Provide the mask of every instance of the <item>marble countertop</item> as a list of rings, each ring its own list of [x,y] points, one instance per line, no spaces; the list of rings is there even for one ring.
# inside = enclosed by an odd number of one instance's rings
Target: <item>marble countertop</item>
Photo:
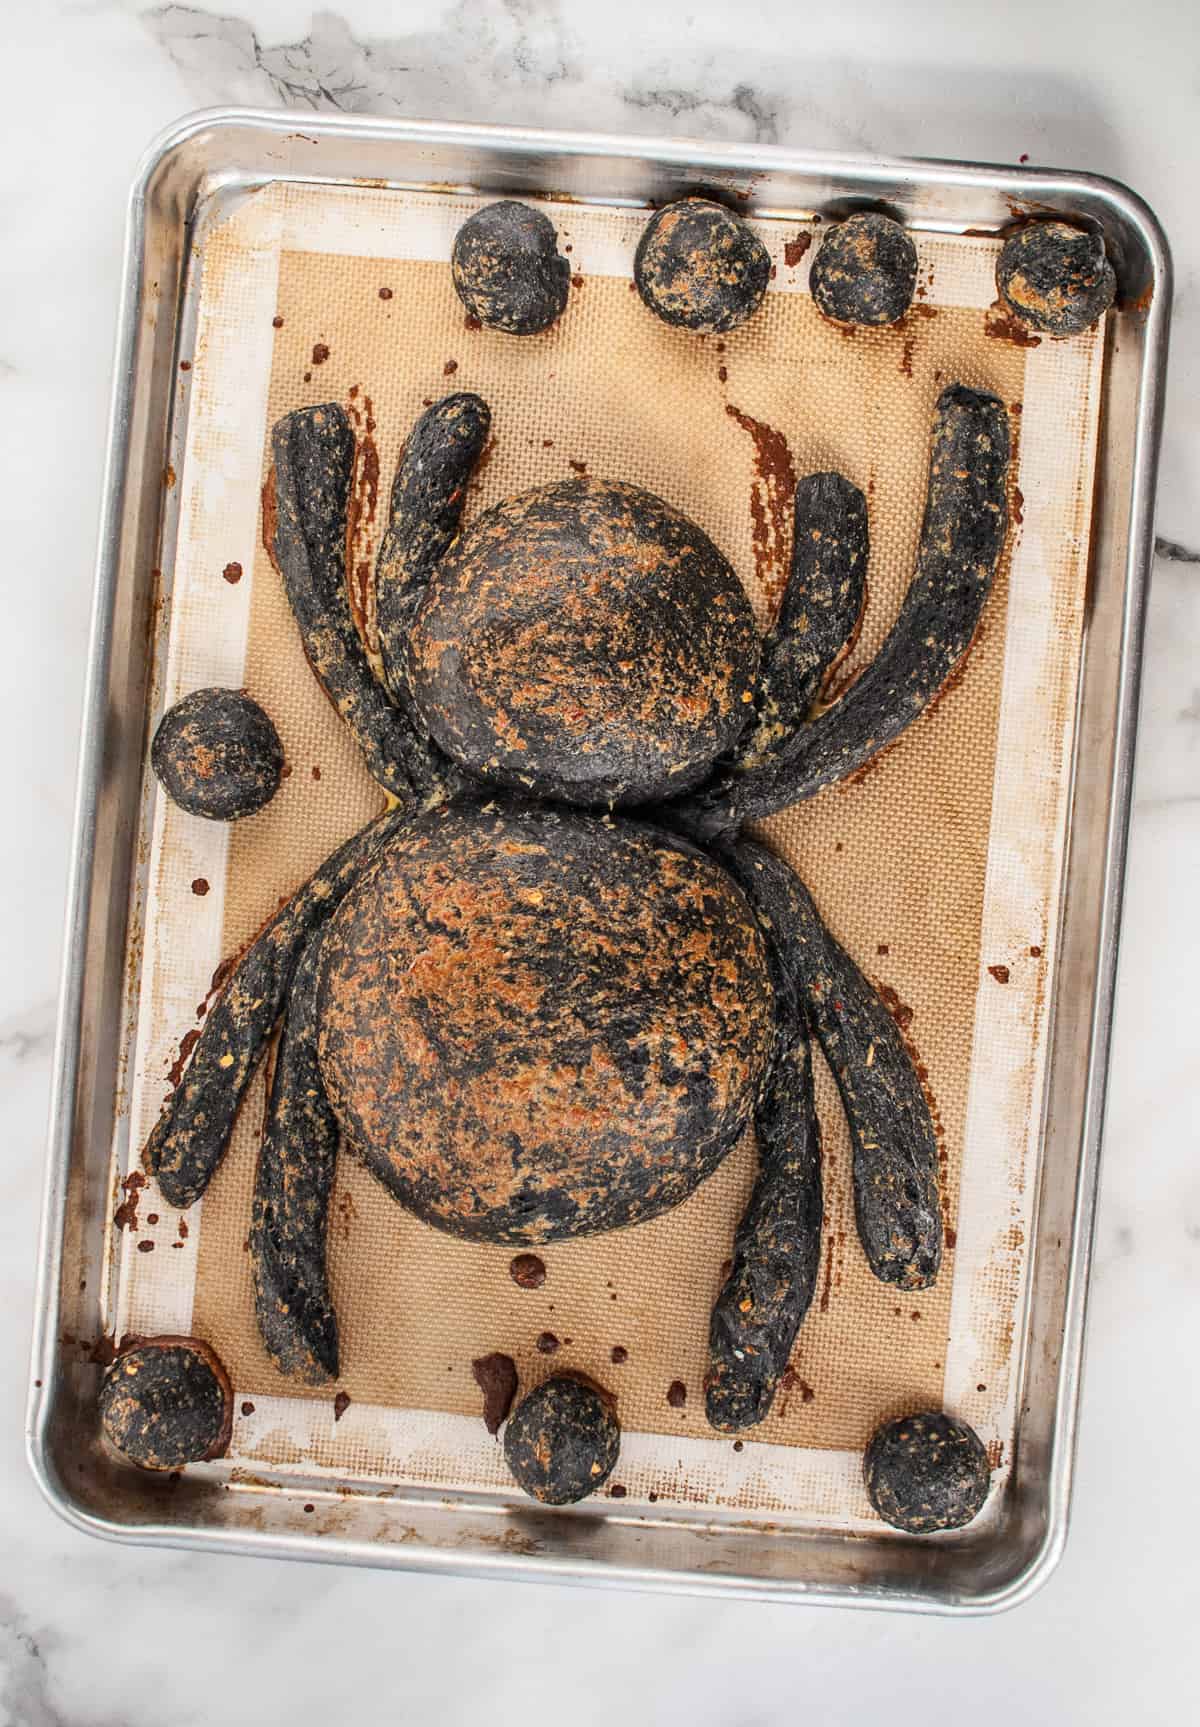
[[[1194,977],[1200,964],[1200,234],[1193,207],[1200,164],[1200,18],[1186,0],[1065,0],[1061,5],[867,1],[821,10],[762,0],[636,6],[632,0],[353,0],[338,14],[283,0],[212,0],[204,6],[147,6],[139,0],[45,0],[5,16],[9,81],[0,172],[6,262],[0,273],[0,428],[9,522],[4,681],[12,818],[0,837],[4,948],[0,974],[0,1060],[8,1140],[0,1175],[0,1364],[15,1407],[0,1429],[0,1727],[186,1727],[187,1723],[478,1722],[631,1720],[772,1727],[804,1713],[835,1724],[909,1712],[927,1721],[1163,1722],[1182,1718],[1193,1693],[1195,1442],[1200,1420],[1194,1341],[1200,1330],[1200,1123]],[[1030,1603],[1001,1619],[959,1622],[449,1580],[118,1548],[84,1539],[56,1520],[39,1498],[22,1456],[21,1425],[68,841],[126,190],[138,155],[154,131],[190,107],[229,102],[611,129],[1084,168],[1126,180],[1154,205],[1174,245],[1178,283],[1128,890],[1072,1536],[1061,1569]]]

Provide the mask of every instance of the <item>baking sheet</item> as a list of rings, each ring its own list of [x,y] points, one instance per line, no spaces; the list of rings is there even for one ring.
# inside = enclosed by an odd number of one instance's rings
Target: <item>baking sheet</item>
[[[787,450],[796,472],[836,465],[868,491],[872,512],[871,601],[856,664],[881,640],[912,568],[933,399],[950,377],[1001,389],[1021,433],[1009,554],[963,679],[874,771],[767,825],[769,837],[800,867],[839,938],[887,988],[926,1069],[943,1136],[947,1219],[956,1243],[936,1292],[899,1298],[867,1274],[852,1231],[844,1124],[823,1073],[828,1255],[817,1299],[795,1350],[796,1386],[739,1453],[704,1427],[701,1384],[707,1315],[753,1163],[748,1144],[675,1214],[631,1231],[543,1251],[551,1276],[537,1294],[518,1291],[507,1276],[508,1252],[461,1245],[407,1218],[348,1157],[340,1169],[331,1255],[352,1404],[335,1424],[332,1395],[296,1398],[268,1365],[254,1330],[244,1243],[262,1093],[251,1095],[229,1157],[205,1200],[182,1219],[147,1189],[134,1230],[119,1232],[119,1330],[197,1330],[232,1368],[239,1408],[231,1457],[258,1467],[322,1466],[363,1479],[506,1489],[506,1471],[479,1418],[469,1359],[494,1347],[514,1354],[526,1385],[550,1370],[533,1341],[546,1328],[565,1340],[552,1363],[584,1367],[618,1392],[625,1435],[618,1477],[632,1501],[728,1506],[875,1529],[857,1479],[860,1445],[878,1419],[914,1402],[945,1402],[975,1423],[1005,1475],[1042,1077],[1045,985],[1050,971],[1079,642],[1102,341],[1016,346],[991,309],[995,241],[921,236],[921,305],[899,330],[846,335],[818,319],[807,296],[806,229],[760,222],[777,270],[764,312],[719,346],[659,326],[628,288],[640,213],[550,204],[580,277],[567,318],[545,337],[524,342],[466,329],[443,264],[469,198],[289,185],[258,194],[207,242],[197,339],[182,381],[190,400],[163,700],[208,683],[245,684],[277,719],[293,773],[266,813],[230,831],[193,821],[155,799],[127,1162],[156,1117],[167,1073],[217,964],[334,845],[378,808],[379,797],[310,678],[256,529],[265,429],[280,412],[318,398],[346,402],[374,443],[385,488],[405,432],[425,397],[477,387],[494,404],[496,440],[470,508],[584,466],[648,485],[696,518],[735,562],[764,620],[787,563]],[[371,553],[371,462],[359,466],[361,561]],[[690,1388],[682,1412],[664,1399],[673,1378]]]

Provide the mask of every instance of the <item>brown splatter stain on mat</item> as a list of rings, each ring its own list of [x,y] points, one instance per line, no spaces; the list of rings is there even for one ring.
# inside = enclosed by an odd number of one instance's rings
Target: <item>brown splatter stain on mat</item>
[[[192,1027],[184,1033],[180,1040],[177,1054],[168,1071],[167,1078],[167,1086],[170,1091],[178,1088],[192,1051],[199,1040],[200,1032]]]
[[[531,1253],[522,1253],[513,1257],[510,1263],[509,1272],[511,1279],[518,1287],[528,1290],[537,1290],[545,1283],[547,1274],[545,1263],[538,1255]]]
[[[121,1188],[125,1196],[114,1212],[113,1223],[119,1229],[124,1229],[136,1233],[138,1226],[138,1212],[141,1190],[147,1186],[147,1178],[140,1170],[135,1169],[121,1181]]]
[[[786,438],[781,432],[730,404],[725,411],[752,438],[754,449],[754,477],[751,488],[750,507],[754,527],[753,540],[756,571],[772,615],[777,611],[787,579],[792,545],[791,510],[797,482],[797,476]]]
[[[489,1434],[495,1436],[509,1413],[518,1387],[518,1377],[515,1363],[510,1356],[502,1352],[493,1352],[471,1363],[473,1377],[483,1395],[483,1419]]]
[[[876,980],[876,987],[878,994],[902,1033],[906,1032],[916,1014],[912,1006],[902,1001],[895,989]]]
[[[1021,348],[1032,348],[1040,345],[1042,338],[999,302],[984,318],[985,335],[994,340],[1007,342]]]

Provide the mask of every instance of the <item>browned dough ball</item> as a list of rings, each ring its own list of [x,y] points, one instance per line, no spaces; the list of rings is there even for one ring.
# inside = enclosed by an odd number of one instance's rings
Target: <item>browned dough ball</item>
[[[174,1471],[189,1463],[220,1457],[228,1447],[232,1420],[232,1389],[224,1366],[209,1346],[193,1338],[166,1336],[141,1340],[116,1358],[105,1373],[100,1392],[100,1416],[105,1435],[120,1453],[142,1468]]]
[[[504,1434],[505,1457],[513,1476],[525,1492],[545,1504],[562,1505],[585,1499],[605,1483],[619,1459],[620,1428],[609,1399],[589,1383],[569,1375],[557,1375],[527,1394],[509,1419]]]
[[[876,326],[893,324],[906,313],[913,299],[917,270],[917,252],[911,237],[897,222],[877,212],[859,212],[826,231],[811,267],[810,292],[820,312],[842,323]]]
[[[558,253],[556,228],[545,214],[519,202],[508,200],[489,205],[468,219],[459,230],[454,243],[451,265],[454,287],[466,309],[484,325],[513,335],[532,335],[547,329],[564,312],[570,288],[570,263]]]
[[[1027,325],[1056,337],[1078,335],[1093,325],[1112,305],[1116,289],[1115,275],[1099,235],[1058,222],[1044,221],[1032,223],[1007,239],[997,263],[997,284],[1004,303]]]
[[[269,802],[278,788],[284,763],[282,747],[274,726],[262,708],[243,692],[215,687],[188,694],[163,715],[150,749],[153,770],[172,801],[190,814],[227,822],[254,814]]]
[[[634,264],[634,279],[643,302],[665,323],[703,333],[725,333],[743,324],[761,304],[770,276],[770,257],[764,245],[743,218],[719,204],[702,198],[687,198],[663,207],[651,218],[639,241]]]
[[[986,1500],[991,1475],[986,1451],[972,1427],[937,1410],[899,1418],[880,1426],[869,1442],[864,1457],[864,1478],[868,1497],[882,1519],[906,1532],[923,1534],[959,1528],[973,1520]]]

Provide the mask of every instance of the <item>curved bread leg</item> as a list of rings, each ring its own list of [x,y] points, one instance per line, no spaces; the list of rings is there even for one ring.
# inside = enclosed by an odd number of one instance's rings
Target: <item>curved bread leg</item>
[[[401,455],[391,493],[389,523],[380,550],[376,571],[377,621],[386,678],[395,700],[408,709],[407,646],[412,623],[432,572],[457,535],[468,482],[486,443],[491,421],[489,405],[477,395],[459,392],[436,403],[417,418]]]
[[[765,758],[723,772],[710,787],[680,805],[680,823],[694,833],[712,836],[797,803],[857,770],[899,736],[937,695],[973,638],[1005,540],[1009,434],[1006,410],[999,398],[955,384],[941,394],[935,415],[925,515],[915,574],[896,621],[875,659],[842,698],[811,723],[795,732]]]
[[[731,848],[722,857],[743,888],[766,934],[776,998],[776,1044],[755,1117],[759,1146],[759,1170],[749,1203],[735,1234],[732,1267],[711,1315],[705,1409],[711,1427],[734,1432],[762,1421],[769,1412],[800,1327],[812,1301],[819,1270],[823,1211],[819,1127],[814,1107],[810,1043],[801,995],[802,973],[785,919],[789,900],[776,883],[775,874],[788,868],[754,846]]]
[[[853,1184],[858,1232],[872,1272],[882,1281],[915,1290],[935,1283],[943,1251],[936,1140],[923,1090],[895,1021],[870,983],[826,929],[806,888],[785,864],[761,848],[744,841],[735,849],[738,877],[762,917],[787,934],[810,1024],[837,1081],[851,1136]],[[742,859],[753,859],[754,875],[748,875]]]
[[[356,441],[345,414],[335,403],[292,412],[277,423],[272,433],[275,485],[274,555],[312,669],[361,748],[372,776],[403,804],[425,797],[441,783],[441,757],[416,731],[376,679],[353,620],[345,580],[346,520]]]
[[[268,1352],[279,1370],[313,1385],[338,1376],[338,1324],[325,1277],[326,1226],[340,1133],[319,1072],[316,1045],[316,978],[322,945],[321,933],[309,940],[292,980],[274,1071],[267,1124],[257,1163],[250,1243],[257,1320]]]
[[[143,1162],[169,1204],[186,1208],[202,1195],[225,1152],[239,1104],[279,1016],[299,957],[310,935],[327,921],[373,855],[409,818],[399,809],[379,817],[336,851],[266,926],[241,959],[207,1016],[184,1076],[167,1103],[144,1149]]]
[[[806,722],[827,671],[856,632],[864,602],[869,552],[868,510],[862,492],[839,474],[827,471],[802,477],[795,490],[792,565],[779,616],[763,642],[756,724],[744,737],[737,754],[742,771],[771,758],[787,738]]]

